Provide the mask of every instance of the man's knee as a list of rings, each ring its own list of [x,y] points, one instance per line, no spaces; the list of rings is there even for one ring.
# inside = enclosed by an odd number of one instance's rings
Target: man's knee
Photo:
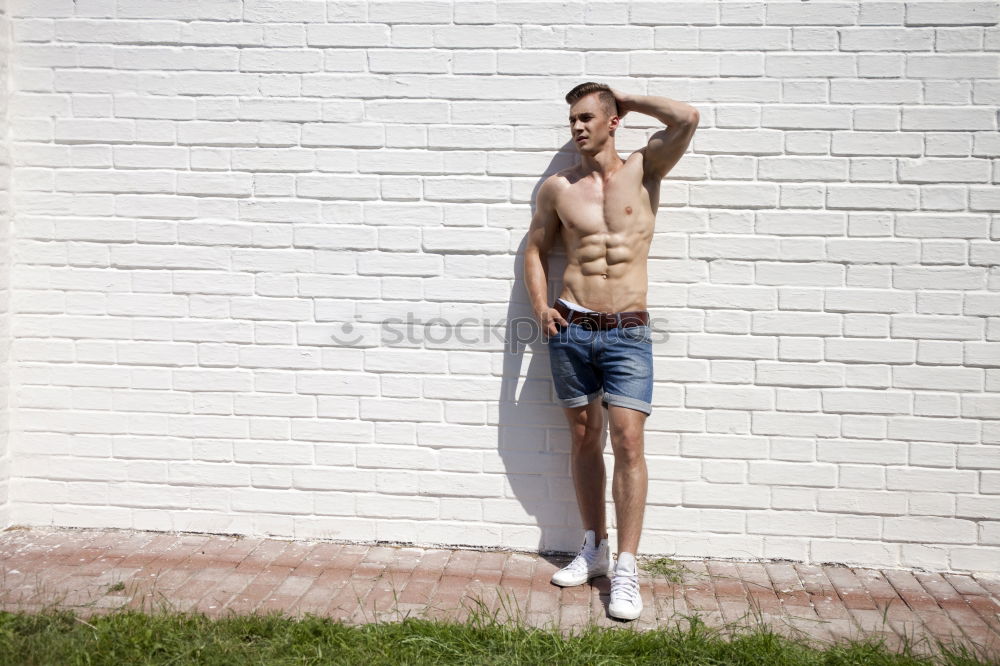
[[[600,452],[602,449],[602,434],[598,431],[588,429],[575,432],[572,440],[572,444],[575,451],[580,452]]]
[[[573,434],[572,439],[574,447],[581,448],[588,448],[599,447],[603,437],[603,428],[591,422],[583,422],[572,427]]]
[[[642,423],[634,421],[619,422],[611,425],[611,435],[616,461],[625,465],[638,464],[644,457],[643,444],[644,436]]]

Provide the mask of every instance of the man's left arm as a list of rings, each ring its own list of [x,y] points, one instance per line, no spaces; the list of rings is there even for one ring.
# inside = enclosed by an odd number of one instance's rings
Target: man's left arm
[[[653,116],[666,125],[666,129],[655,132],[641,151],[643,155],[644,172],[646,177],[657,181],[662,180],[683,156],[698,126],[700,115],[697,109],[689,104],[664,97],[654,96],[633,95],[614,90],[620,117],[631,111]]]

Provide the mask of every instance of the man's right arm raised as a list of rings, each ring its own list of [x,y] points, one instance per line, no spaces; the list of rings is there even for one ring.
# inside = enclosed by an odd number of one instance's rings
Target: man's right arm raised
[[[547,295],[548,254],[559,235],[561,223],[555,208],[555,199],[557,183],[554,176],[549,176],[540,187],[536,201],[536,207],[530,226],[523,258],[523,270],[525,282],[533,311],[542,328],[551,336],[557,333],[556,322],[568,325],[564,318],[549,305]]]

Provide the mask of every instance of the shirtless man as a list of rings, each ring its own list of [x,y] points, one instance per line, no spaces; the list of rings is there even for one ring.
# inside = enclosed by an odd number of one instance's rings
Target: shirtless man
[[[555,392],[568,420],[572,438],[571,469],[585,534],[583,544],[575,559],[551,578],[556,585],[579,585],[594,577],[608,574],[610,562],[605,517],[605,470],[601,442],[605,424],[602,403],[607,408],[615,462],[612,489],[618,528],[618,555],[611,587],[609,615],[622,619],[636,619],[642,611],[635,558],[642,526],[647,489],[643,431],[652,395],[652,345],[646,308],[647,260],[658,204],[660,182],[685,153],[699,122],[699,112],[688,104],[661,97],[626,94],[599,83],[583,83],[568,93],[570,131],[582,158],[578,164],[548,177],[540,188],[524,254],[524,275],[534,312],[546,335]],[[654,133],[646,145],[622,161],[615,147],[614,134],[623,116],[630,111],[651,115],[669,127]],[[551,306],[547,300],[547,255],[557,237],[561,237],[568,256],[560,298]]]

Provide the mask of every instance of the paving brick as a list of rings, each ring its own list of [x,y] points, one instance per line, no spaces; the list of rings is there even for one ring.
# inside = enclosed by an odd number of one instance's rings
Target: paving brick
[[[706,566],[708,571],[711,576],[715,594],[720,600],[736,600],[741,602],[746,600],[747,593],[742,582],[739,569],[736,563],[721,561],[707,561]]]
[[[331,589],[324,610],[320,613],[335,620],[347,621],[351,618],[371,589],[374,584],[374,579],[368,578],[355,578],[350,570],[336,569],[332,571],[337,575],[334,579],[339,583]]]
[[[288,542],[275,540],[263,540],[249,553],[245,557],[237,566],[237,570],[244,573],[259,573],[272,563],[277,556],[288,546]]]
[[[876,610],[876,606],[863,584],[849,567],[838,567],[826,566],[824,571],[845,606],[850,610]]]
[[[718,613],[721,619],[721,612],[718,599],[716,595],[714,582],[705,563],[701,561],[697,561],[687,564],[694,580],[691,584],[684,587],[684,595],[686,603],[691,612]]]
[[[683,591],[683,585],[658,578],[654,578],[652,582],[657,622],[663,624],[680,615],[686,614],[688,610]]]
[[[391,602],[394,592],[394,578],[390,575],[385,575],[387,568],[395,557],[394,549],[386,546],[371,546],[364,558],[355,567],[350,577],[349,584],[355,603],[352,613],[349,607],[342,607],[344,614],[341,618],[352,624],[360,624],[379,620],[379,614],[391,608]]]
[[[608,617],[610,579],[604,575],[579,586],[563,588],[551,584],[551,574],[568,561],[568,557],[525,553],[214,536],[41,528],[0,532],[0,553],[4,553],[0,609],[33,612],[52,606],[72,608],[84,618],[122,608],[193,611],[217,617],[251,613],[278,613],[300,617],[307,613],[350,623],[399,620],[411,616],[464,621],[474,608],[531,626],[557,628],[567,635],[590,626],[627,626],[640,631],[689,621],[694,614],[711,627],[753,626],[762,621],[784,635],[804,637],[818,643],[868,636],[881,636],[889,646],[900,646],[905,639],[937,638],[978,645],[989,655],[1000,655],[1000,584],[993,578],[960,574],[759,561],[739,562],[708,559],[685,561],[681,584],[640,571],[640,589],[645,609],[637,621],[626,624]],[[120,580],[126,589],[109,589]]]
[[[540,558],[522,553],[511,553],[506,560],[499,584],[503,589],[508,591],[511,602],[518,612],[526,612],[526,602],[529,597],[534,569]],[[511,607],[512,613],[515,608]]]
[[[756,562],[752,563],[737,563],[737,567],[748,596],[748,602],[761,613],[769,613],[780,614],[782,606],[780,601],[774,590],[768,573],[763,563]]]
[[[293,570],[291,575],[313,577],[320,576],[323,572],[338,555],[343,547],[343,544],[321,542],[313,544],[307,554]]]
[[[835,587],[829,579],[824,566],[816,565],[796,564],[795,568],[805,589],[810,595],[809,599],[811,604],[820,618],[830,621],[830,628],[835,637],[843,637],[851,625],[850,615],[836,591]]]
[[[223,577],[195,603],[191,610],[199,612],[212,616],[221,616],[232,610],[230,602],[239,594],[255,579],[257,574],[239,572],[234,568],[227,571]]]
[[[313,577],[307,576],[296,576],[289,574],[282,581],[261,604],[258,608],[259,612],[266,613],[273,611],[289,612],[294,613],[298,602],[305,593],[309,590],[313,583]]]
[[[399,594],[398,601],[401,607],[409,610],[422,612],[429,605],[441,577],[444,566],[452,552],[441,548],[432,550],[418,550],[419,558],[409,574]]]
[[[426,613],[429,618],[438,619],[451,617],[464,619],[468,618],[468,607],[462,605],[465,589],[471,580],[481,553],[474,551],[456,550],[451,552],[450,556],[445,564],[436,588],[432,596]]]
[[[315,546],[315,543],[303,542],[289,542],[288,546],[271,562],[273,566],[287,567],[291,570],[298,568]]]
[[[253,613],[270,594],[281,584],[288,574],[288,569],[260,570],[247,585],[228,602],[228,608],[238,615]]]
[[[340,571],[333,569],[325,569],[317,575],[309,577],[312,582],[310,586],[299,600],[294,615],[299,616],[310,614],[317,616],[324,616],[332,598],[346,582],[346,579]]]
[[[941,609],[933,597],[929,594],[911,572],[899,570],[887,570],[883,574],[906,604],[915,611],[925,610],[935,612]]]
[[[548,616],[550,618],[558,619],[559,597],[559,588],[551,583],[551,577],[559,567],[541,558],[534,570],[529,594],[528,611],[529,615],[535,614]]]
[[[159,558],[165,550],[175,543],[176,537],[170,534],[154,534],[150,540],[139,550],[126,554],[125,558],[120,562],[120,566],[124,566],[128,567],[135,566],[144,566]],[[247,542],[244,538],[241,542]]]
[[[603,576],[592,579],[591,584],[594,592],[591,596],[590,609],[590,616],[597,626],[602,627],[608,627],[615,626],[617,621],[610,617],[608,611],[608,607],[610,603],[610,593],[611,579],[606,576]]]
[[[182,564],[178,565],[181,568],[198,570],[216,565],[223,553],[233,548],[235,544],[235,540],[230,537],[222,536],[214,536],[197,545],[194,546],[190,556]]]
[[[785,608],[792,607],[805,607],[811,609],[810,596],[804,587],[794,566],[790,563],[781,562],[777,563],[768,563],[764,565],[770,579],[773,591],[781,603]]]
[[[196,606],[204,598],[210,595],[218,585],[224,581],[232,571],[231,569],[208,566],[200,569],[195,569],[190,577],[171,594],[171,600],[179,611],[189,611]]]
[[[590,610],[589,603],[583,604],[578,602],[571,603],[561,603],[559,613],[559,623],[561,627],[569,629],[583,629],[590,623]],[[589,594],[586,601],[589,602]]]

